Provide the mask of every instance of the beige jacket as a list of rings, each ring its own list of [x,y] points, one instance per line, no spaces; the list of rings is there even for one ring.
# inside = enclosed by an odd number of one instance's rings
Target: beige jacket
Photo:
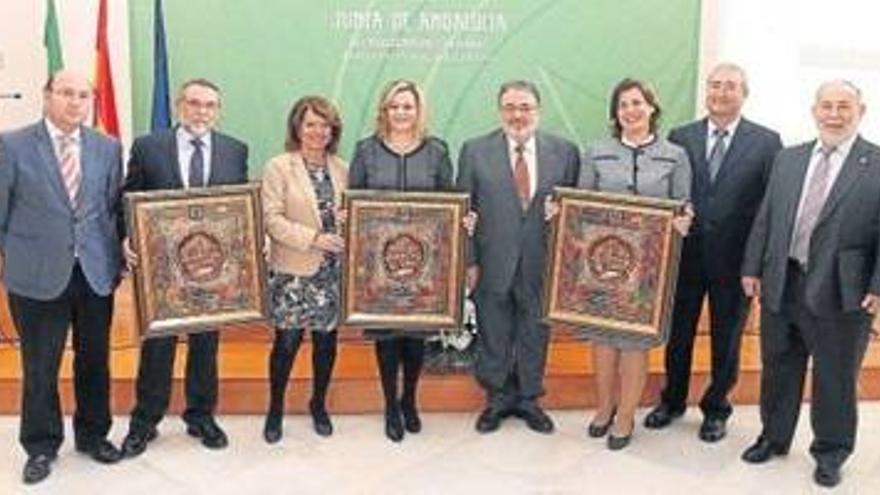
[[[321,226],[316,196],[302,157],[298,152],[280,154],[269,160],[264,168],[262,180],[262,198],[265,227],[269,240],[269,268],[275,271],[302,276],[308,276],[316,273],[321,263],[323,255],[322,251],[313,247],[312,243]],[[347,171],[346,164],[336,156],[329,156],[328,168],[333,186],[337,209],[342,207],[342,192],[347,186]]]

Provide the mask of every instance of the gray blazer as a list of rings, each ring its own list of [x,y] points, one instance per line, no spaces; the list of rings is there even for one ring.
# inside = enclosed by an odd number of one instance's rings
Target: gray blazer
[[[478,289],[501,293],[507,292],[512,285],[518,262],[522,259],[523,276],[537,291],[541,289],[546,251],[546,236],[549,228],[544,220],[544,199],[553,192],[555,186],[573,187],[579,171],[580,161],[577,147],[568,140],[540,131],[536,134],[536,149],[537,187],[529,208],[524,213],[516,190],[506,138],[500,129],[465,142],[460,150],[458,184],[460,190],[470,193],[472,208],[479,214],[468,262],[480,266]]]
[[[67,286],[74,264],[78,260],[85,276],[93,291],[103,297],[112,293],[118,283],[121,268],[120,243],[117,226],[121,211],[121,148],[119,142],[85,127],[81,128],[81,161],[82,180],[79,191],[78,208],[74,211],[64,186],[52,142],[43,120],[27,127],[0,135],[0,247],[5,257],[4,283],[10,292],[33,299],[48,300],[58,297]]]
[[[880,248],[880,148],[859,136],[855,141],[829,194],[811,237],[806,278],[806,304],[814,314],[832,316],[861,310],[860,304],[866,293],[880,294],[880,264],[877,259]],[[780,312],[784,293],[789,250],[802,187],[815,141],[782,150],[775,160],[766,193],[751,231],[744,258],[742,275],[760,277],[762,283],[762,305],[771,312]]]

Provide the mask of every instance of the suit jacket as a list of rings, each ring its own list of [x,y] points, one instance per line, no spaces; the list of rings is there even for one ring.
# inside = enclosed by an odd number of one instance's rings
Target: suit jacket
[[[172,189],[180,189],[184,187],[181,176],[175,128],[163,129],[137,138],[132,145],[124,189],[127,192]],[[211,166],[208,185],[241,184],[247,182],[247,168],[248,148],[244,143],[232,137],[212,130],[211,141]]]
[[[265,227],[270,240],[270,267],[280,272],[302,276],[309,276],[317,272],[324,257],[324,252],[311,246],[316,236],[323,230],[315,192],[301,154],[297,153],[284,153],[273,158],[265,165],[262,183],[262,198]],[[348,182],[346,166],[342,160],[335,156],[330,156],[327,165],[334,192],[335,203],[339,208],[342,204],[342,194]]]
[[[723,162],[714,182],[710,178],[707,150],[708,123],[706,118],[672,130],[669,136],[669,140],[685,148],[692,167],[691,197],[696,213],[694,226],[685,240],[682,262],[686,263],[690,257],[687,253],[693,250],[701,250],[705,273],[712,279],[730,279],[737,285],[744,252],[750,229],[761,202],[775,156],[782,147],[778,133],[743,118],[739,123],[726,152]]]
[[[120,142],[81,126],[81,179],[76,210],[72,206],[61,177],[59,165],[45,122],[40,122],[0,136],[0,248],[5,256],[4,283],[9,291],[25,297],[41,300],[50,300],[59,296],[67,286],[74,265],[77,260],[94,293],[105,296],[113,292],[119,280],[121,261],[117,220],[120,215],[122,162]]]
[[[459,189],[470,193],[471,206],[479,215],[468,262],[480,266],[479,288],[502,293],[508,291],[512,285],[518,264],[521,260],[524,279],[540,292],[545,262],[547,225],[544,219],[544,199],[553,192],[555,186],[574,187],[579,172],[580,160],[577,147],[568,140],[539,131],[536,135],[536,156],[537,186],[530,207],[524,212],[516,189],[505,134],[500,129],[465,142],[460,150],[458,185]]]
[[[880,148],[858,136],[854,142],[824,205],[810,239],[806,279],[806,305],[814,314],[831,317],[848,312],[861,311],[860,304],[866,293],[880,294],[880,265],[877,254],[880,249]],[[742,271],[743,275],[762,278],[762,306],[773,312],[780,312],[784,293],[789,251],[801,192],[815,141],[782,150],[777,156],[766,194],[754,223],[748,242]]]

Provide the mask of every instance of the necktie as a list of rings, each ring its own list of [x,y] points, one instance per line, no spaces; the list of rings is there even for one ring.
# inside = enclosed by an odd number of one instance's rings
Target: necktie
[[[514,180],[523,210],[527,210],[530,202],[530,179],[527,164],[524,155],[524,145],[517,145],[515,148]]]
[[[726,151],[726,144],[725,140],[728,134],[727,129],[716,128],[713,132],[715,139],[709,158],[709,166],[710,180],[714,182],[723,162]]]
[[[789,256],[799,261],[802,265],[806,265],[809,251],[810,238],[817,221],[827,198],[828,183],[831,166],[830,156],[836,148],[824,149],[820,149],[820,156],[812,175],[805,194],[801,213],[796,222]]]
[[[78,149],[75,138],[69,135],[64,135],[59,138],[59,161],[61,176],[69,197],[71,204],[75,209],[77,205],[76,202],[81,180],[81,173]]]
[[[204,144],[200,139],[197,138],[190,141],[194,148],[190,163],[188,181],[188,188],[203,187],[204,185],[204,157],[202,148]]]

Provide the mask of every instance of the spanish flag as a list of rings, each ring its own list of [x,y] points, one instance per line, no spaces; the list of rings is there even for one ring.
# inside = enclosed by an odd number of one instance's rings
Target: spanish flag
[[[96,43],[95,82],[94,115],[95,127],[106,134],[120,137],[114,93],[107,35],[107,0],[100,0],[98,17]]]

